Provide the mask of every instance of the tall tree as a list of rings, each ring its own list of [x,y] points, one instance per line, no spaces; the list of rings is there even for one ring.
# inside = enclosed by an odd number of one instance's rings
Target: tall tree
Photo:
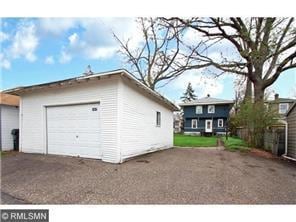
[[[119,43],[121,47],[121,52],[125,57],[127,62],[131,67],[131,71],[134,75],[138,79],[153,90],[157,87],[161,87],[180,75],[189,68],[194,60],[192,56],[199,46],[198,42],[189,52],[186,48],[182,49],[180,37],[182,33],[173,26],[164,26],[161,20],[156,18],[138,18],[137,21],[141,28],[142,40],[142,44],[135,48],[130,45],[130,39],[123,41],[114,33],[114,37]],[[186,56],[183,50],[186,50]]]
[[[196,96],[194,91],[190,82],[189,82],[187,86],[186,90],[183,94],[180,99],[184,102],[187,102],[197,99],[197,96]]]
[[[163,19],[170,24],[172,20],[174,25],[178,20],[178,27],[182,26],[189,29],[194,30],[198,33],[197,37],[203,36],[208,43],[206,52],[208,52],[220,42],[226,40],[233,48],[238,55],[237,57],[228,56],[218,60],[210,56],[210,53],[201,53],[198,51],[190,56],[195,57],[201,64],[207,64],[221,71],[221,73],[227,72],[245,76],[252,82],[254,89],[255,102],[262,102],[264,98],[264,93],[265,89],[273,84],[283,72],[296,67],[296,30],[294,18],[259,18],[193,18],[185,19],[179,18]]]

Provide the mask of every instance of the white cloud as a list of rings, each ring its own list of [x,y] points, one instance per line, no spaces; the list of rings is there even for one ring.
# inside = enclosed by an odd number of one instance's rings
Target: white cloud
[[[72,56],[63,49],[61,52],[61,54],[59,60],[60,63],[63,64],[70,62],[72,60]]]
[[[73,33],[68,37],[69,43],[67,48],[62,50],[64,51],[67,50],[68,55],[77,55],[81,54],[88,58],[93,59],[104,59],[112,57],[115,52],[119,49],[115,46],[110,45],[105,47],[106,46],[97,46],[83,40],[80,37],[77,33]]]
[[[49,64],[50,65],[55,63],[53,56],[47,56],[44,61],[46,63],[44,64]]]
[[[189,71],[184,73],[171,82],[170,87],[180,92],[180,95],[184,92],[187,87],[187,86],[190,81],[192,85],[198,98],[204,97],[208,94],[210,94],[212,98],[213,97],[218,96],[222,93],[224,88],[221,80],[217,78],[207,77],[206,75],[202,75],[200,69],[198,72],[194,71]]]
[[[39,40],[36,34],[36,28],[35,24],[31,21],[22,21],[18,26],[15,34],[12,40],[12,44],[10,48],[9,49],[9,56],[15,59],[19,58],[23,56],[25,57],[25,59],[31,62],[34,62],[37,58],[35,54],[35,51],[38,45],[39,41]]]
[[[0,31],[0,43],[1,43],[9,39],[9,35],[7,33]]]
[[[201,33],[193,29],[189,29],[184,33],[183,40],[186,45],[193,46],[197,46],[195,45],[200,44],[199,47],[198,52],[212,59],[217,62],[221,62],[225,60],[226,57],[228,61],[238,61],[242,59],[234,45],[227,40],[223,39],[219,40],[215,39],[210,40]],[[230,33],[234,33],[234,29],[230,28],[226,28]],[[214,29],[210,32],[221,32],[218,30]]]
[[[87,48],[85,51],[89,56],[89,58],[94,59],[104,59],[112,57],[114,54],[118,49],[117,47],[98,47],[93,49],[90,47],[91,48]]]
[[[187,29],[184,34],[182,38],[182,40],[183,40],[185,44],[190,45],[195,45],[200,42],[200,41],[205,40],[205,39],[201,33],[196,31],[196,30],[191,29]]]
[[[8,67],[7,62],[16,59],[23,58],[30,62],[34,62],[37,58],[36,53],[37,48],[39,45],[39,38],[43,38],[49,34],[55,35],[60,39],[72,30],[74,31],[68,36],[68,41],[64,44],[60,50],[60,56],[56,59],[61,63],[68,63],[75,57],[82,57],[86,59],[105,59],[114,56],[119,48],[119,43],[113,38],[113,31],[121,39],[125,41],[129,38],[131,47],[136,47],[142,40],[138,27],[138,23],[136,23],[134,18],[42,18],[40,19],[21,19],[18,23],[13,33],[11,33],[9,37],[6,33],[0,33],[1,41],[10,40],[9,44],[3,51],[5,58],[5,67]],[[52,58],[45,58],[44,62],[47,64],[51,64],[56,61]]]
[[[121,40],[125,41],[129,39],[130,46],[134,48],[140,43],[142,39],[138,27],[138,23],[136,23],[134,18],[79,18],[77,19],[41,18],[38,23],[41,31],[57,35],[65,34],[69,32],[73,29],[73,33],[68,36],[68,42],[61,48],[61,57],[60,62],[64,63],[69,61],[76,56],[81,56],[90,59],[104,59],[112,57],[116,53],[119,48],[119,43],[113,38],[113,31]]]
[[[118,46],[118,45],[117,41],[113,38],[111,31],[115,33],[120,40],[125,41],[129,40],[129,45],[131,49],[135,49],[143,40],[142,35],[143,35],[141,29],[139,25],[136,21],[135,18],[105,18],[101,20],[104,25],[104,28],[109,34],[114,45]]]
[[[79,37],[77,33],[74,33],[68,37],[68,39],[70,43],[70,45],[76,45],[79,39]]]
[[[42,31],[48,34],[58,35],[63,34],[63,32],[67,31],[77,25],[78,19],[70,18],[42,18],[38,20],[38,26],[40,29]]]
[[[0,53],[0,68],[6,69],[10,69],[11,65],[9,60],[6,58],[5,57],[3,53]]]

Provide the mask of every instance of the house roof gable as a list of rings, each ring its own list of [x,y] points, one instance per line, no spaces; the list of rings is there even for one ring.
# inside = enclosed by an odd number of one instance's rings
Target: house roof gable
[[[232,100],[227,100],[221,99],[210,97],[206,97],[202,98],[188,102],[185,102],[178,105],[182,106],[186,106],[201,105],[209,105],[228,104],[232,104],[235,102]]]
[[[137,86],[143,90],[147,93],[151,95],[169,108],[174,111],[178,111],[179,109],[176,105],[163,96],[157,92],[151,89],[145,85],[137,79],[130,73],[127,70],[123,69],[120,69],[111,71],[106,72],[96,73],[90,75],[84,76],[80,76],[63,80],[34,85],[17,87],[3,91],[5,93],[15,95],[20,95],[25,92],[28,91],[32,91],[36,89],[42,89],[51,86],[59,85],[61,86],[69,84],[76,82],[83,82],[90,79],[94,79],[96,78],[98,79],[116,75],[120,75],[125,77],[129,79]]]

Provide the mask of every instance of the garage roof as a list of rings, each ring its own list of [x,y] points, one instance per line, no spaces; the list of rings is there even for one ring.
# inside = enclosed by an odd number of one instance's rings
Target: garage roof
[[[63,80],[46,83],[33,85],[29,86],[23,86],[10,89],[3,91],[5,93],[15,95],[20,95],[25,92],[30,91],[32,91],[38,89],[42,89],[47,87],[58,86],[56,85],[62,86],[75,83],[83,82],[90,79],[99,79],[107,77],[116,75],[120,75],[125,77],[130,80],[138,87],[145,91],[147,93],[151,95],[159,101],[170,108],[171,110],[175,111],[179,110],[177,106],[166,98],[155,91],[151,89],[145,85],[137,79],[130,73],[127,70],[123,69],[117,69],[119,70],[115,70],[106,72],[96,73],[89,75],[85,75],[67,79]]]
[[[19,106],[19,96],[11,95],[3,93],[0,93],[0,104],[8,105],[13,106]]]

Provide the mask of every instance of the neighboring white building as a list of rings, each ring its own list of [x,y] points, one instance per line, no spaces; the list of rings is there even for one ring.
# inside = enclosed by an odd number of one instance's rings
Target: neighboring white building
[[[11,134],[12,129],[18,129],[19,127],[19,97],[17,96],[10,95],[1,93],[0,96],[1,97],[0,102],[0,145],[1,151],[4,151],[13,150],[14,147],[13,142],[13,137]]]
[[[103,73],[87,75],[60,81],[8,90],[5,92],[20,96],[20,152],[65,155],[99,159],[107,162],[120,163],[131,157],[158,150],[173,147],[173,111],[178,110],[175,105],[137,80],[125,70],[117,70]]]

